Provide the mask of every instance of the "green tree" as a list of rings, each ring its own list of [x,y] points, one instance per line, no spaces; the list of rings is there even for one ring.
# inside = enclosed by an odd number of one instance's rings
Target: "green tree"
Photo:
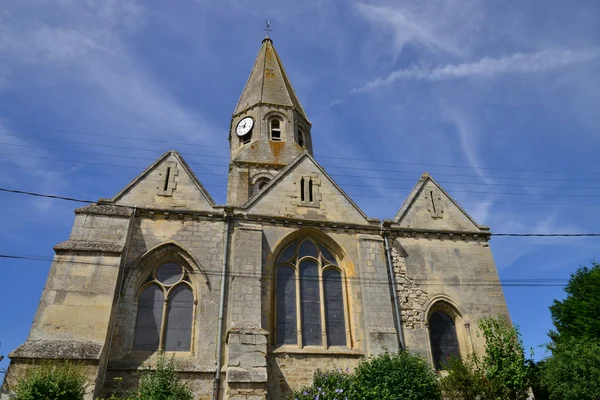
[[[483,366],[486,378],[490,381],[493,389],[494,395],[502,399],[526,399],[529,385],[528,378],[529,373],[525,356],[524,347],[518,329],[514,327],[506,320],[502,318],[484,318],[479,321],[478,325],[485,339],[485,354],[482,359]]]
[[[550,310],[556,331],[550,332],[550,336],[555,342],[563,338],[579,338],[583,337],[596,338],[600,338],[600,264],[594,261],[591,268],[584,266],[578,268],[576,272],[572,274],[565,290],[567,296],[563,301],[555,300]]]
[[[434,400],[441,399],[441,391],[436,376],[427,362],[422,358],[404,351],[402,351],[394,355],[385,354],[365,360],[355,369],[352,396],[348,399],[365,400],[375,399],[382,400]]]
[[[540,379],[542,386],[548,390],[550,400],[569,400],[573,399],[584,400],[600,400],[600,264],[593,262],[591,268],[584,266],[580,267],[571,276],[565,290],[567,296],[563,301],[555,300],[550,310],[556,330],[549,333],[552,342],[548,344],[548,348],[553,354],[544,361]]]
[[[511,326],[509,322],[502,318],[484,318],[479,321],[478,326],[485,340],[485,354],[480,358],[475,355],[466,360],[454,359],[445,366],[446,374],[441,380],[441,385],[447,398],[454,400],[468,400],[472,399],[489,400],[517,400],[526,399],[529,385],[529,369],[526,360],[523,346],[518,329]]]
[[[551,400],[600,400],[600,341],[586,338],[562,338],[553,348],[552,356],[545,360],[542,376],[542,383],[548,390]]]
[[[66,362],[54,363],[46,362],[40,365],[37,365],[27,371],[26,375],[19,379],[14,389],[15,395],[15,400],[83,400],[87,385],[87,381],[81,366]]]

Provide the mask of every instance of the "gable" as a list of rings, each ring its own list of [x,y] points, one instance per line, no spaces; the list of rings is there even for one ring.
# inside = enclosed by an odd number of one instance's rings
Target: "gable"
[[[488,228],[478,225],[426,172],[420,179],[396,215],[393,220],[394,225],[404,228],[426,229],[439,230],[473,232]]]
[[[190,210],[209,210],[213,208],[214,202],[180,155],[174,151],[168,151],[116,195],[112,200],[114,204],[152,208],[160,208]]]
[[[282,171],[264,188],[246,203],[247,212],[254,214],[336,222],[352,224],[364,224],[369,222],[367,217],[360,209],[316,162],[307,154],[303,154]],[[312,186],[312,198],[308,192]]]

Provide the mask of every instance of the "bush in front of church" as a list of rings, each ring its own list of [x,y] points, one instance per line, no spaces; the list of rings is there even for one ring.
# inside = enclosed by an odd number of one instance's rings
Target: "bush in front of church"
[[[441,390],[437,378],[427,362],[422,357],[402,351],[394,355],[384,354],[361,362],[354,372],[353,396],[347,399],[366,400],[370,399],[389,400],[438,400],[442,399]]]
[[[314,376],[312,385],[304,388],[294,393],[293,400],[370,400],[374,399],[383,400],[441,400],[441,391],[436,376],[425,360],[418,356],[403,351],[393,355],[385,354],[362,361],[352,374],[336,371],[325,372],[317,371]]]
[[[323,400],[345,400],[351,394],[352,386],[353,376],[340,370],[334,371],[323,371],[317,370],[313,377],[313,384],[294,393],[293,399],[298,400],[312,400],[316,399]]]
[[[81,367],[68,362],[54,363],[46,362],[41,365],[37,365],[28,370],[26,375],[19,380],[14,388],[14,400],[36,400],[40,399],[49,400],[83,400],[88,382]]]

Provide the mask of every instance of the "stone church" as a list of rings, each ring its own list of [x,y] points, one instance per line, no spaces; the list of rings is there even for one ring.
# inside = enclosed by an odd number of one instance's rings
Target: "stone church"
[[[436,370],[448,358],[485,350],[477,331],[477,321],[483,316],[509,315],[489,244],[490,230],[474,220],[425,172],[394,217],[381,221],[367,216],[314,159],[311,124],[291,84],[270,38],[266,37],[230,122],[230,158],[226,206],[217,204],[179,153],[169,150],[117,194],[75,210],[75,220],[69,239],[55,246],[55,256],[28,339],[10,354],[11,362],[5,381],[9,385],[40,360],[65,359],[82,363],[90,380],[89,400],[110,391],[114,377],[122,377],[125,386],[136,384],[140,370],[151,367],[160,349],[175,360],[178,370],[199,399],[284,399],[292,391],[310,383],[315,369],[352,369],[365,357],[406,349],[424,356]]]

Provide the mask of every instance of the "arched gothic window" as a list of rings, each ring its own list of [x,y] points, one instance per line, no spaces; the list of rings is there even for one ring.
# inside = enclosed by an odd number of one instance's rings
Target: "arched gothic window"
[[[192,335],[192,325],[194,309],[194,296],[188,273],[181,265],[172,262],[163,264],[154,270],[145,283],[138,300],[138,310],[134,335],[133,350],[148,351],[164,350],[169,351],[191,351]]]
[[[460,358],[460,348],[454,319],[444,311],[438,310],[430,314],[429,321],[429,327],[431,347],[434,366],[436,370],[442,370],[445,364],[452,358]]]
[[[347,346],[346,308],[342,273],[338,266],[338,261],[326,247],[310,239],[305,239],[300,241],[296,241],[286,247],[280,255],[277,262],[276,274],[276,340],[278,345],[318,346],[327,348],[333,346]]]

